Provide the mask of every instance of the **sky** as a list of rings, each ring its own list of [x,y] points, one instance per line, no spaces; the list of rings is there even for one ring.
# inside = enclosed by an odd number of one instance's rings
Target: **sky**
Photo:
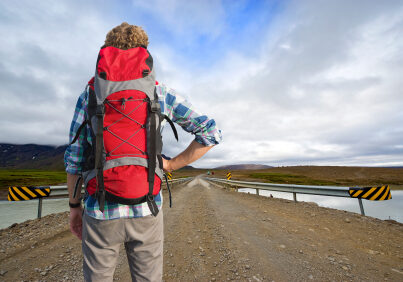
[[[154,59],[157,80],[174,89],[188,100],[200,112],[215,120],[223,135],[223,141],[193,165],[197,167],[216,167],[221,165],[250,163],[277,166],[305,165],[390,166],[403,166],[403,1],[339,0],[255,1],[206,0],[202,1],[170,0],[129,1],[41,0],[2,0],[0,4],[0,114],[0,143],[59,145],[67,144],[69,128],[77,99],[95,70],[97,54],[109,30],[125,21],[131,24],[142,26],[149,36],[149,50]],[[181,130],[178,144],[174,139],[168,127],[164,132],[164,152],[172,157],[184,150],[194,137]]]

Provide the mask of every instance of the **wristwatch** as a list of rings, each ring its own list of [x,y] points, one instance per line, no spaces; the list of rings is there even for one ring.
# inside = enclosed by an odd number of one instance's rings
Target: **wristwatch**
[[[77,208],[81,206],[81,202],[75,203],[73,203],[69,202],[69,207],[72,208]]]

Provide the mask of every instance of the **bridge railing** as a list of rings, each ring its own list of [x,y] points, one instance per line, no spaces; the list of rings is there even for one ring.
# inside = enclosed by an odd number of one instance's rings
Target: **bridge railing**
[[[259,190],[265,190],[281,192],[292,193],[294,201],[297,202],[297,194],[306,194],[326,196],[340,197],[344,197],[351,198],[349,191],[350,187],[328,186],[301,185],[289,184],[279,184],[269,183],[251,182],[243,181],[229,180],[217,178],[212,178],[206,177],[205,180],[210,181],[221,184],[228,185],[235,188],[237,190],[241,188],[247,188],[256,189],[256,194],[259,195]],[[361,214],[365,216],[364,208],[362,203],[362,199],[358,198],[358,202],[360,207]]]
[[[56,186],[49,186],[51,190],[51,191],[50,197],[57,196],[59,197],[66,196],[67,198],[68,194],[67,185],[58,185]],[[173,184],[179,184],[187,181],[190,180],[190,177],[186,178],[181,178],[169,180],[168,181],[170,185]],[[162,181],[162,185],[166,185],[166,181]],[[82,192],[83,194],[85,191],[83,187]]]
[[[58,185],[54,186],[48,186],[51,190],[50,197],[38,198],[38,209],[37,218],[41,218],[42,212],[42,203],[43,199],[47,199],[57,197],[64,198],[69,196],[68,192],[67,185]],[[168,181],[170,185],[175,184],[180,184],[190,180],[193,177],[188,177],[186,178],[181,178],[169,180]],[[166,181],[162,181],[162,186],[166,185]],[[81,191],[83,194],[85,191],[84,187]]]

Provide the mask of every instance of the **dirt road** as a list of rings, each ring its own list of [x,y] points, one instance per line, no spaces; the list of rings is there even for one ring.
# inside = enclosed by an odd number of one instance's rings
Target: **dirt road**
[[[164,281],[225,281],[230,280],[253,281],[403,281],[403,225],[337,210],[321,208],[311,203],[295,203],[290,201],[232,192],[198,178],[184,186],[173,187],[173,208],[164,207],[165,235],[164,260]],[[80,242],[69,233],[66,213],[46,217],[39,221],[31,221],[0,231],[0,281],[82,281]],[[115,280],[131,281],[123,250],[115,274]]]

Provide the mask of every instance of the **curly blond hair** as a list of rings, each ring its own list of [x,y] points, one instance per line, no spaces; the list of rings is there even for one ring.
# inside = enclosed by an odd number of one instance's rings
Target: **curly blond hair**
[[[120,49],[125,50],[133,48],[142,46],[147,47],[148,45],[148,37],[145,31],[141,27],[133,25],[129,25],[127,22],[123,22],[123,23],[115,27],[107,33],[104,47],[112,46]]]

